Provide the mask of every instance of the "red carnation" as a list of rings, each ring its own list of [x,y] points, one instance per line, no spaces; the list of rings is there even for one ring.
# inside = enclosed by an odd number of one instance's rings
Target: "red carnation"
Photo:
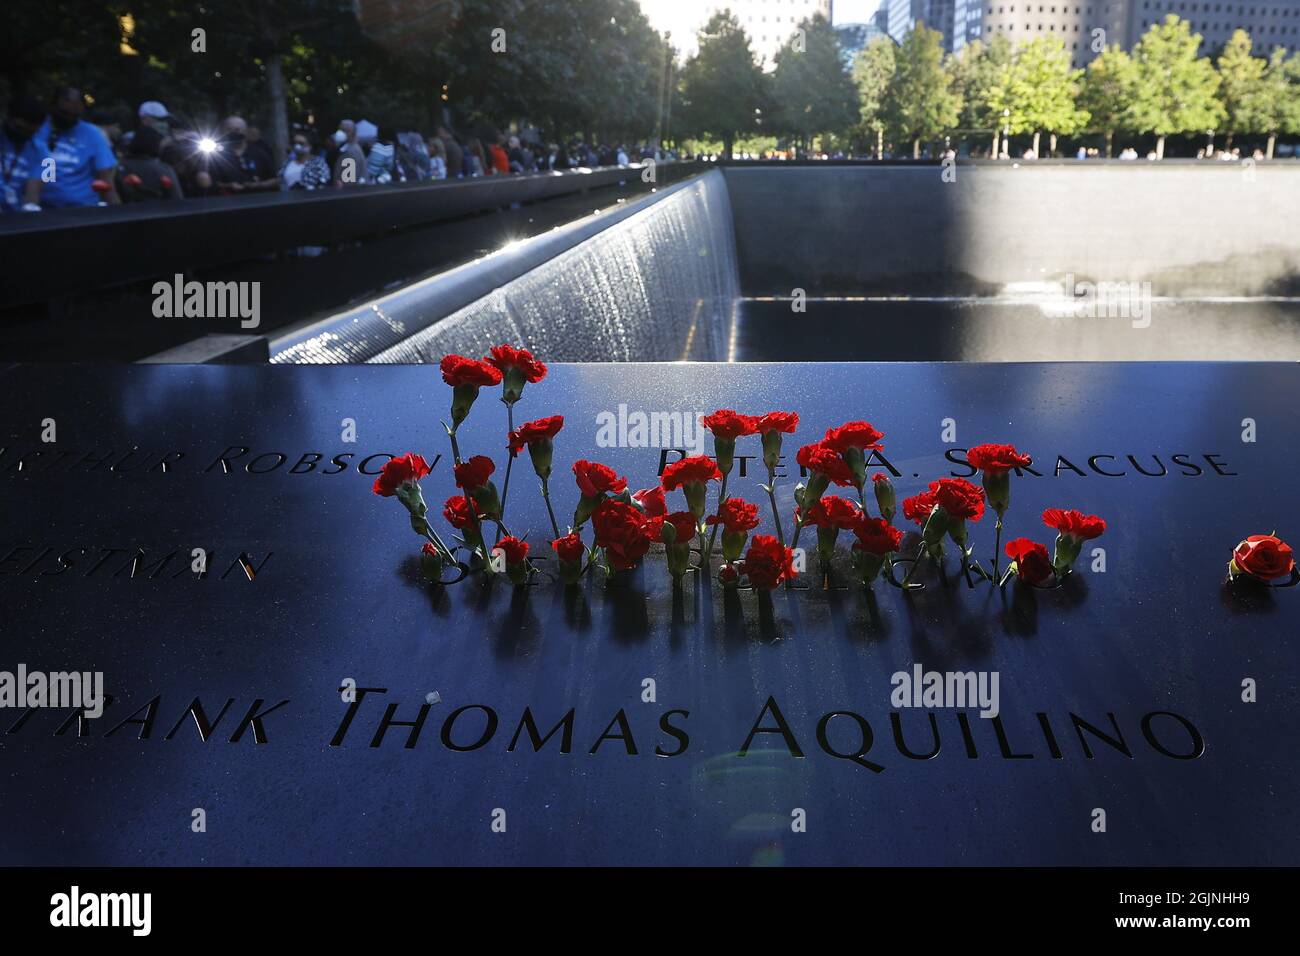
[[[902,509],[904,517],[923,527],[928,520],[937,502],[936,494],[930,490],[904,499]]]
[[[639,503],[647,516],[654,517],[665,515],[667,507],[664,489],[659,486],[639,490],[632,494],[633,500]]]
[[[464,385],[483,386],[499,384],[502,379],[502,373],[491,365],[481,361],[450,353],[441,360],[440,367],[445,382],[454,387]]]
[[[580,561],[585,551],[585,546],[579,534],[571,533],[551,542],[551,546],[561,561],[574,562]]]
[[[510,536],[505,536],[494,546],[501,549],[504,553],[507,566],[522,564],[526,559],[529,549],[528,543]]]
[[[862,517],[860,509],[847,499],[835,495],[822,498],[809,509],[806,516],[802,518],[802,523],[826,528],[845,529],[853,529]]]
[[[877,472],[872,475],[872,481],[875,483],[884,482],[888,482],[890,479],[888,474],[881,472]]]
[[[950,517],[979,521],[985,511],[985,494],[983,489],[962,478],[944,478],[931,483],[928,488],[935,494],[937,502]]]
[[[755,433],[761,434],[770,432],[793,433],[797,428],[799,421],[798,413],[773,411],[753,419],[753,428]]]
[[[729,533],[739,533],[748,532],[759,525],[758,506],[735,497],[731,497],[721,503],[718,508],[718,514],[709,516],[705,522],[710,525],[722,524]]]
[[[447,499],[444,505],[443,516],[452,526],[460,530],[477,530],[479,522],[473,505],[466,497],[458,495]]]
[[[663,515],[664,526],[671,525],[676,533],[675,542],[680,544],[687,542],[696,535],[697,531],[695,515],[688,511],[681,511]]]
[[[662,474],[661,485],[667,491],[672,491],[690,482],[704,483],[713,480],[720,480],[722,476],[715,462],[706,456],[694,456],[682,459],[667,466]]]
[[[1106,525],[1104,519],[1094,515],[1086,515],[1076,510],[1046,509],[1041,516],[1045,525],[1056,530],[1061,534],[1070,536],[1082,541],[1097,538],[1105,531]]]
[[[635,567],[649,550],[653,535],[655,540],[659,537],[662,519],[651,519],[644,515],[635,507],[618,500],[606,499],[594,511],[591,518],[595,534],[596,545],[605,549],[611,566],[616,570],[629,570]]]
[[[1274,535],[1252,535],[1237,545],[1233,552],[1232,565],[1251,576],[1265,580],[1270,580],[1290,575],[1295,567],[1294,555],[1291,547]]]
[[[490,354],[484,361],[499,370],[496,381],[501,381],[501,374],[512,368],[519,370],[527,382],[534,383],[541,381],[548,371],[545,364],[536,360],[530,351],[503,344],[490,348]]]
[[[882,555],[899,550],[903,539],[903,533],[883,519],[864,516],[853,528],[857,540],[853,549],[877,555]]]
[[[1009,444],[982,444],[969,449],[967,457],[971,466],[983,472],[1004,472],[1012,469],[1026,467],[1032,463],[1031,457],[1018,452],[1014,446]]]
[[[752,586],[758,589],[771,591],[781,582],[794,577],[793,552],[789,547],[783,547],[775,536],[761,534],[753,536],[749,549],[743,561],[743,568]]]
[[[620,476],[612,469],[602,464],[586,460],[579,460],[574,463],[573,472],[582,496],[586,498],[597,498],[606,493],[619,494],[627,488],[626,478]]]
[[[852,473],[837,451],[822,442],[801,447],[796,457],[797,463],[811,471],[818,472],[837,485],[846,486],[853,484]]]
[[[867,421],[848,422],[837,428],[828,429],[823,440],[823,444],[840,454],[850,448],[865,449],[878,449],[883,434]]]
[[[756,419],[751,416],[742,415],[730,409],[720,409],[711,414],[702,418],[702,423],[716,438],[733,440],[741,436],[754,434]]]
[[[470,491],[486,484],[495,470],[495,466],[491,459],[485,456],[479,455],[471,457],[468,461],[453,466],[456,484],[460,488]]]
[[[553,439],[563,426],[564,420],[562,416],[557,415],[547,417],[523,424],[509,434],[509,451],[516,453],[522,450],[526,446],[544,439]]]
[[[1053,573],[1053,563],[1044,545],[1022,537],[1007,542],[1004,549],[1007,556],[1016,562],[1017,573],[1020,579],[1030,584],[1041,584],[1050,579]]]
[[[409,453],[404,456],[393,458],[384,464],[372,487],[373,493],[386,497],[397,495],[400,486],[417,481],[430,473],[430,467],[422,456],[414,453]]]

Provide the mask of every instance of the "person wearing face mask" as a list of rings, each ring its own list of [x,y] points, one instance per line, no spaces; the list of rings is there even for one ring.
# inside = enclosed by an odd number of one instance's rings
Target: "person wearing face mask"
[[[219,126],[219,149],[211,155],[210,173],[215,187],[221,194],[238,194],[279,189],[280,181],[266,155],[259,150],[249,148],[247,137],[247,123],[241,116],[229,116]]]
[[[310,138],[306,132],[296,132],[292,138],[290,154],[280,174],[281,186],[282,190],[316,190],[330,184],[330,169],[324,158],[314,154]]]
[[[27,178],[23,190],[23,211],[92,206],[102,203],[117,204],[120,200],[113,186],[117,160],[107,139],[97,128],[82,119],[85,108],[84,98],[78,88],[64,87],[56,92],[51,113],[27,144],[21,158]]]
[[[332,174],[334,185],[338,186],[362,183],[366,182],[366,154],[357,141],[356,126],[353,120],[345,119],[340,121],[338,129],[333,135],[333,141],[336,147],[332,162]]]
[[[6,117],[0,128],[0,214],[16,212],[20,209],[26,180],[26,168],[22,160],[24,149],[46,116],[44,110],[33,98],[24,96],[16,99],[9,104]]]

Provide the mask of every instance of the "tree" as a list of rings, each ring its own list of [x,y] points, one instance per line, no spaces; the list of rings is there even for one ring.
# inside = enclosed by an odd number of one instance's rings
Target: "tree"
[[[744,30],[728,9],[713,15],[700,31],[698,53],[687,62],[682,72],[681,93],[687,128],[695,134],[715,136],[722,140],[724,157],[730,159],[736,135],[753,131],[766,101],[766,80],[755,58]]]
[[[1054,151],[1056,134],[1072,134],[1087,124],[1088,114],[1076,105],[1081,70],[1072,69],[1069,54],[1060,38],[1038,37],[1018,47],[1010,75],[1009,102],[1011,132],[1032,132],[1034,153],[1039,156],[1040,135],[1043,130],[1051,132]]]
[[[1079,98],[1079,106],[1089,113],[1091,128],[1105,135],[1107,159],[1113,155],[1114,132],[1130,123],[1129,111],[1137,82],[1137,69],[1129,55],[1120,47],[1108,46],[1088,64]]]
[[[873,135],[875,146],[875,159],[883,158],[883,138],[886,125],[886,107],[888,90],[895,71],[895,43],[889,37],[877,37],[867,44],[855,57],[853,65],[853,80],[858,93],[860,123],[863,130]]]
[[[890,123],[902,139],[912,141],[914,158],[920,158],[920,140],[938,137],[956,126],[962,105],[960,93],[955,89],[952,75],[945,69],[941,33],[918,23],[897,50],[895,71],[889,86],[887,115]]]
[[[1278,131],[1293,135],[1300,135],[1300,55],[1294,55],[1287,59],[1285,49],[1276,48],[1271,56],[1265,79],[1270,90],[1274,91],[1275,101],[1279,105],[1277,127],[1269,131],[1268,158],[1272,159]]]
[[[962,97],[963,106],[959,121],[962,128],[971,131],[992,130],[991,156],[998,157],[1004,105],[1002,93],[1006,86],[1008,72],[1013,61],[1013,47],[1005,36],[998,34],[986,46],[980,39],[970,42],[952,59],[951,64],[956,83]]]
[[[819,14],[801,22],[798,29],[775,55],[776,68],[772,78],[772,96],[777,128],[800,138],[808,147],[817,134],[847,131],[858,119],[857,93],[852,79],[844,65],[837,35],[825,18]]]
[[[1157,137],[1157,158],[1163,158],[1166,139],[1169,135],[1216,129],[1225,118],[1225,110],[1217,98],[1220,79],[1212,64],[1196,55],[1203,38],[1191,31],[1188,23],[1170,13],[1161,24],[1154,24],[1134,47],[1133,58],[1137,68],[1138,80],[1131,109],[1132,122],[1137,132],[1154,133]]]
[[[1230,149],[1236,132],[1244,133],[1276,131],[1280,104],[1270,101],[1271,91],[1264,78],[1269,62],[1252,54],[1252,42],[1248,32],[1236,29],[1217,60],[1220,79],[1220,99],[1227,117],[1227,137],[1225,148]]]

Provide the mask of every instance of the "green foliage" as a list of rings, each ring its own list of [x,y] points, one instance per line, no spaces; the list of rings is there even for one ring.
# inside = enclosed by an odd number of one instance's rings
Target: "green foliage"
[[[1138,79],[1137,67],[1127,53],[1120,47],[1108,46],[1087,65],[1078,104],[1090,115],[1090,128],[1109,135],[1128,124],[1130,104],[1133,100]]]
[[[939,137],[956,126],[962,107],[961,94],[956,88],[952,74],[945,68],[941,34],[918,23],[899,48],[896,55],[896,67],[889,86],[886,116],[890,126],[901,138],[912,142],[914,155],[918,153],[920,140]]]
[[[852,78],[857,91],[859,106],[859,121],[863,130],[874,135],[882,132],[886,127],[886,112],[889,88],[896,68],[895,45],[889,37],[877,37],[865,46],[856,56],[853,63]]]
[[[1229,132],[1273,132],[1279,127],[1282,102],[1273,95],[1277,90],[1271,88],[1265,77],[1270,65],[1264,58],[1252,56],[1252,40],[1244,30],[1236,30],[1219,56],[1218,69],[1221,81],[1220,97],[1226,113]]]
[[[725,10],[714,15],[700,31],[698,52],[686,64],[681,73],[681,94],[686,130],[695,135],[722,139],[724,156],[730,156],[731,147],[736,137],[756,130],[761,112],[768,102],[766,79],[755,59],[746,34],[730,11]]]
[[[810,142],[817,133],[847,131],[858,120],[858,100],[853,80],[844,66],[837,36],[825,17],[816,15],[800,23],[798,30],[775,55],[776,69],[772,79],[772,95],[776,128]]]
[[[1038,37],[1017,47],[1007,89],[1007,104],[1010,110],[1009,125],[1013,133],[1048,131],[1069,135],[1084,127],[1089,115],[1075,105],[1082,71],[1072,69],[1069,54],[1060,38]]]
[[[1137,132],[1154,133],[1160,138],[1159,152],[1167,135],[1210,130],[1219,127],[1227,115],[1217,96],[1220,83],[1219,75],[1208,60],[1197,56],[1202,37],[1192,33],[1188,23],[1171,14],[1162,23],[1153,25],[1135,46],[1132,56],[1137,68],[1138,79],[1129,113],[1133,127]]]
[[[980,39],[967,44],[949,63],[962,96],[963,108],[959,119],[960,127],[969,130],[992,130],[1001,128],[1003,109],[1007,106],[1006,95],[1014,53],[1012,45],[1004,35],[997,34],[985,45]]]

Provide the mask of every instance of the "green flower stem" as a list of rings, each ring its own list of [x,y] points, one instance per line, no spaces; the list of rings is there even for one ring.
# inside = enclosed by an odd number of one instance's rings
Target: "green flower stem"
[[[511,447],[509,454],[501,498],[501,505],[502,515],[504,515],[509,488],[513,463],[518,453]],[[514,431],[513,424],[513,404],[502,399],[507,408],[508,430],[508,435]],[[498,543],[500,535],[498,525]]]
[[[703,555],[704,564],[707,565],[713,549],[718,531],[718,524],[714,524]],[[719,496],[718,507],[715,512],[715,516],[720,510],[721,504],[727,500],[727,486],[729,473],[723,473]]]
[[[542,479],[541,484],[541,491],[553,531],[554,539],[558,539],[561,537],[558,526],[552,507],[549,494],[548,479]]]
[[[775,469],[769,469],[768,476],[768,491],[778,540],[782,547],[786,546],[774,489],[775,485]]]
[[[1001,549],[1000,543],[1002,534],[1003,524],[1001,512],[998,512],[995,528],[995,550],[993,558],[993,565],[992,580],[998,580]]]

